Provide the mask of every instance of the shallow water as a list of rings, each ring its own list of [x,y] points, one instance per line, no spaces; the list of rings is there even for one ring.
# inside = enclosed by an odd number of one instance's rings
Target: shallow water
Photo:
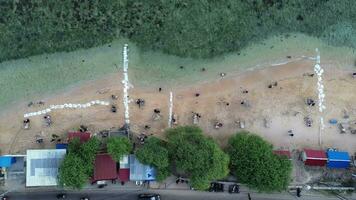
[[[337,67],[345,67],[349,68],[354,67],[354,64],[356,55],[353,49],[341,47],[334,47],[327,45],[320,40],[300,34],[293,34],[288,37],[280,36],[273,37],[265,41],[250,46],[241,51],[210,59],[201,59],[181,58],[156,52],[144,52],[140,50],[133,44],[129,42],[129,74],[131,83],[135,86],[161,86],[168,87],[181,86],[199,81],[205,81],[218,78],[221,72],[229,74],[233,72],[269,66],[274,63],[280,63],[290,60],[285,57],[290,56],[294,59],[303,56],[311,57],[315,55],[315,48],[318,47],[321,53],[322,62],[326,60],[331,61]],[[106,74],[115,72],[121,74],[122,62],[122,48],[126,40],[118,40],[109,44],[99,47],[83,50],[79,50],[72,52],[35,56],[25,59],[14,60],[0,63],[0,107],[22,101],[36,101],[44,95],[56,93],[71,86],[74,86],[83,82],[98,78]],[[202,67],[207,70],[202,72]],[[121,84],[121,80],[118,80],[118,84]],[[183,65],[183,69],[179,68]]]

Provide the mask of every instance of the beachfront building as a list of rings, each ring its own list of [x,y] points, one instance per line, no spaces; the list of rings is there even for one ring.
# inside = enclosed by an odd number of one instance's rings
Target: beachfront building
[[[59,167],[63,160],[66,154],[66,149],[40,149],[36,150],[27,150],[26,163],[26,187],[39,186],[54,186],[58,185],[58,181],[57,176],[58,178]]]
[[[348,153],[349,152],[345,152],[335,151],[329,150],[328,152],[327,150],[327,155],[328,159],[327,166],[329,168],[348,168],[350,165],[350,161],[351,163],[350,157]]]
[[[129,157],[130,156],[126,155],[120,160],[120,165],[118,171],[119,180],[122,182],[126,182],[130,180],[130,172]]]
[[[102,153],[104,154],[97,154],[95,160],[94,168],[94,172],[93,176],[91,180],[92,183],[95,183],[99,181],[106,181],[110,180],[111,181],[116,180],[118,176],[117,173],[116,162],[112,159],[110,155],[106,153]]]
[[[302,153],[302,159],[305,165],[312,166],[325,166],[327,161],[327,157],[325,151],[321,150],[304,149]]]
[[[68,141],[69,143],[72,139],[76,138],[80,138],[79,139],[81,143],[87,142],[90,139],[91,135],[89,132],[82,132],[76,131],[78,132],[68,132]]]
[[[91,180],[91,184],[96,183],[99,181],[114,181],[118,180],[122,182],[126,182],[129,181],[129,173],[130,175],[129,162],[128,155],[124,156],[120,161],[119,163],[116,163],[111,157],[108,153],[103,153],[101,154],[97,154],[96,157],[94,167],[94,172],[93,176]]]
[[[133,181],[152,181],[156,179],[156,169],[148,165],[145,165],[141,163],[136,159],[135,155],[131,154],[129,157],[130,171],[130,180]]]

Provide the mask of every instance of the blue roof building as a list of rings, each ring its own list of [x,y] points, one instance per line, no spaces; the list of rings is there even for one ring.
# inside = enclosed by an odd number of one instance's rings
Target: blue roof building
[[[0,167],[10,167],[12,164],[16,162],[16,158],[15,157],[7,156],[0,156]]]
[[[130,155],[129,157],[130,175],[130,180],[133,181],[152,181],[156,179],[156,169],[148,165],[145,165],[139,162],[135,156],[136,155]]]
[[[351,163],[350,157],[348,153],[349,152],[331,151],[327,151],[328,160],[327,165],[327,167],[332,168],[348,168],[350,165],[350,161]]]
[[[59,143],[57,144],[56,145],[56,149],[67,149],[68,148],[68,144],[64,143]]]

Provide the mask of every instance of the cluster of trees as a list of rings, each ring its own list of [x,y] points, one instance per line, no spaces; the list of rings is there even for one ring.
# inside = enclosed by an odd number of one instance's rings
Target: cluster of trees
[[[258,136],[247,132],[241,132],[234,135],[229,139],[228,147],[223,151],[214,140],[204,135],[201,129],[195,126],[184,126],[166,130],[166,140],[162,140],[156,137],[151,137],[147,139],[144,145],[135,151],[137,159],[144,164],[150,165],[156,168],[157,172],[157,181],[164,181],[171,173],[189,178],[191,186],[198,190],[204,190],[208,188],[211,181],[222,179],[228,176],[230,171],[232,175],[237,177],[239,182],[247,184],[251,187],[263,191],[283,190],[287,187],[290,180],[291,167],[291,163],[288,159],[274,155],[272,151],[273,146]],[[87,182],[92,175],[96,155],[99,149],[100,143],[97,138],[93,137],[88,142],[80,143],[79,139],[74,139],[69,143],[68,152],[60,168],[59,175],[59,180],[62,185],[68,187],[75,189],[81,189]],[[115,161],[119,162],[123,155],[129,154],[132,149],[132,145],[128,138],[124,137],[112,137],[107,140],[106,146],[107,151]]]
[[[290,160],[276,155],[272,153],[273,146],[258,136],[247,132],[242,132],[235,135],[230,138],[227,152],[230,156],[231,160],[230,164],[232,172],[242,183],[246,183],[251,187],[259,190],[266,191],[281,190],[285,189],[290,181],[290,175],[292,168]]]
[[[355,46],[356,17],[352,8],[356,7],[356,1],[352,0],[255,0],[224,0],[220,1],[206,0],[169,0],[165,1],[157,0],[109,0],[105,1],[93,0],[64,0],[59,4],[54,1],[36,0],[18,1],[6,0],[0,2],[0,45],[2,49],[0,53],[0,61],[8,59],[20,58],[36,54],[60,51],[69,51],[80,48],[87,48],[106,43],[118,37],[123,36],[129,38],[143,48],[155,49],[184,57],[209,57],[233,51],[238,51],[252,41],[260,40],[272,34],[295,32],[300,32],[325,39],[332,44]]]
[[[64,186],[74,189],[81,189],[88,181],[93,174],[95,158],[99,150],[100,146],[100,141],[95,137],[91,137],[89,141],[81,143],[78,137],[71,140],[68,146],[68,150],[66,155],[59,169],[59,183]],[[124,137],[112,137],[107,140],[107,152],[109,153],[113,160],[119,162],[123,155],[127,155],[132,150],[132,145],[128,138]]]
[[[68,152],[63,161],[59,169],[59,182],[61,185],[75,189],[80,189],[86,184],[90,177],[93,173],[95,157],[99,149],[100,142],[96,137],[92,137],[88,142],[82,143],[80,142],[79,138],[75,138],[69,143],[68,148]]]
[[[167,130],[166,133],[167,142],[154,137],[150,138],[144,146],[136,151],[136,155],[139,160],[145,164],[152,165],[158,169],[159,180],[163,180],[171,173],[178,175],[183,175],[190,178],[192,187],[199,190],[204,190],[208,188],[211,181],[225,178],[231,169],[231,174],[236,176],[239,182],[248,184],[248,185],[261,191],[283,190],[287,187],[290,180],[291,164],[288,159],[274,155],[272,151],[272,145],[267,142],[258,136],[246,132],[238,133],[230,138],[228,147],[225,152],[210,138],[204,136],[200,128],[192,126],[185,126]]]

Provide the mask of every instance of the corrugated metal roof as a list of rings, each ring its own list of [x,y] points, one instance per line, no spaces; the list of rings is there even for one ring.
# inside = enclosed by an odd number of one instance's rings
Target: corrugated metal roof
[[[328,157],[328,161],[327,166],[331,168],[348,168],[350,164],[350,158],[348,152],[330,151],[327,152]]]
[[[129,156],[130,170],[130,180],[133,181],[156,180],[156,170],[152,167],[148,165],[144,165],[137,160],[134,154]]]
[[[79,138],[81,143],[86,142],[90,139],[91,134],[88,132],[69,132],[68,135],[68,140],[70,141],[74,138]]]
[[[63,143],[59,143],[57,144],[56,145],[56,149],[67,149],[68,145],[69,144]]]
[[[66,153],[66,149],[50,149],[48,150],[44,149],[39,150],[27,150],[27,156],[26,160],[27,164],[26,171],[26,186],[30,187],[31,186],[54,186],[58,184],[57,178],[58,176],[58,169]]]
[[[16,161],[14,157],[8,156],[0,156],[0,167],[10,167],[12,164],[13,163]]]
[[[325,152],[326,151],[320,150],[304,149],[305,155],[306,155],[306,159],[312,159],[323,160],[327,160],[327,157]]]
[[[120,181],[124,181],[125,182],[129,181],[130,175],[130,170],[128,169],[119,169],[118,174]]]
[[[117,172],[116,163],[111,157],[109,154],[97,154],[96,156],[95,163],[94,174],[92,178],[92,182],[94,182],[102,180],[110,180],[117,179]]]

